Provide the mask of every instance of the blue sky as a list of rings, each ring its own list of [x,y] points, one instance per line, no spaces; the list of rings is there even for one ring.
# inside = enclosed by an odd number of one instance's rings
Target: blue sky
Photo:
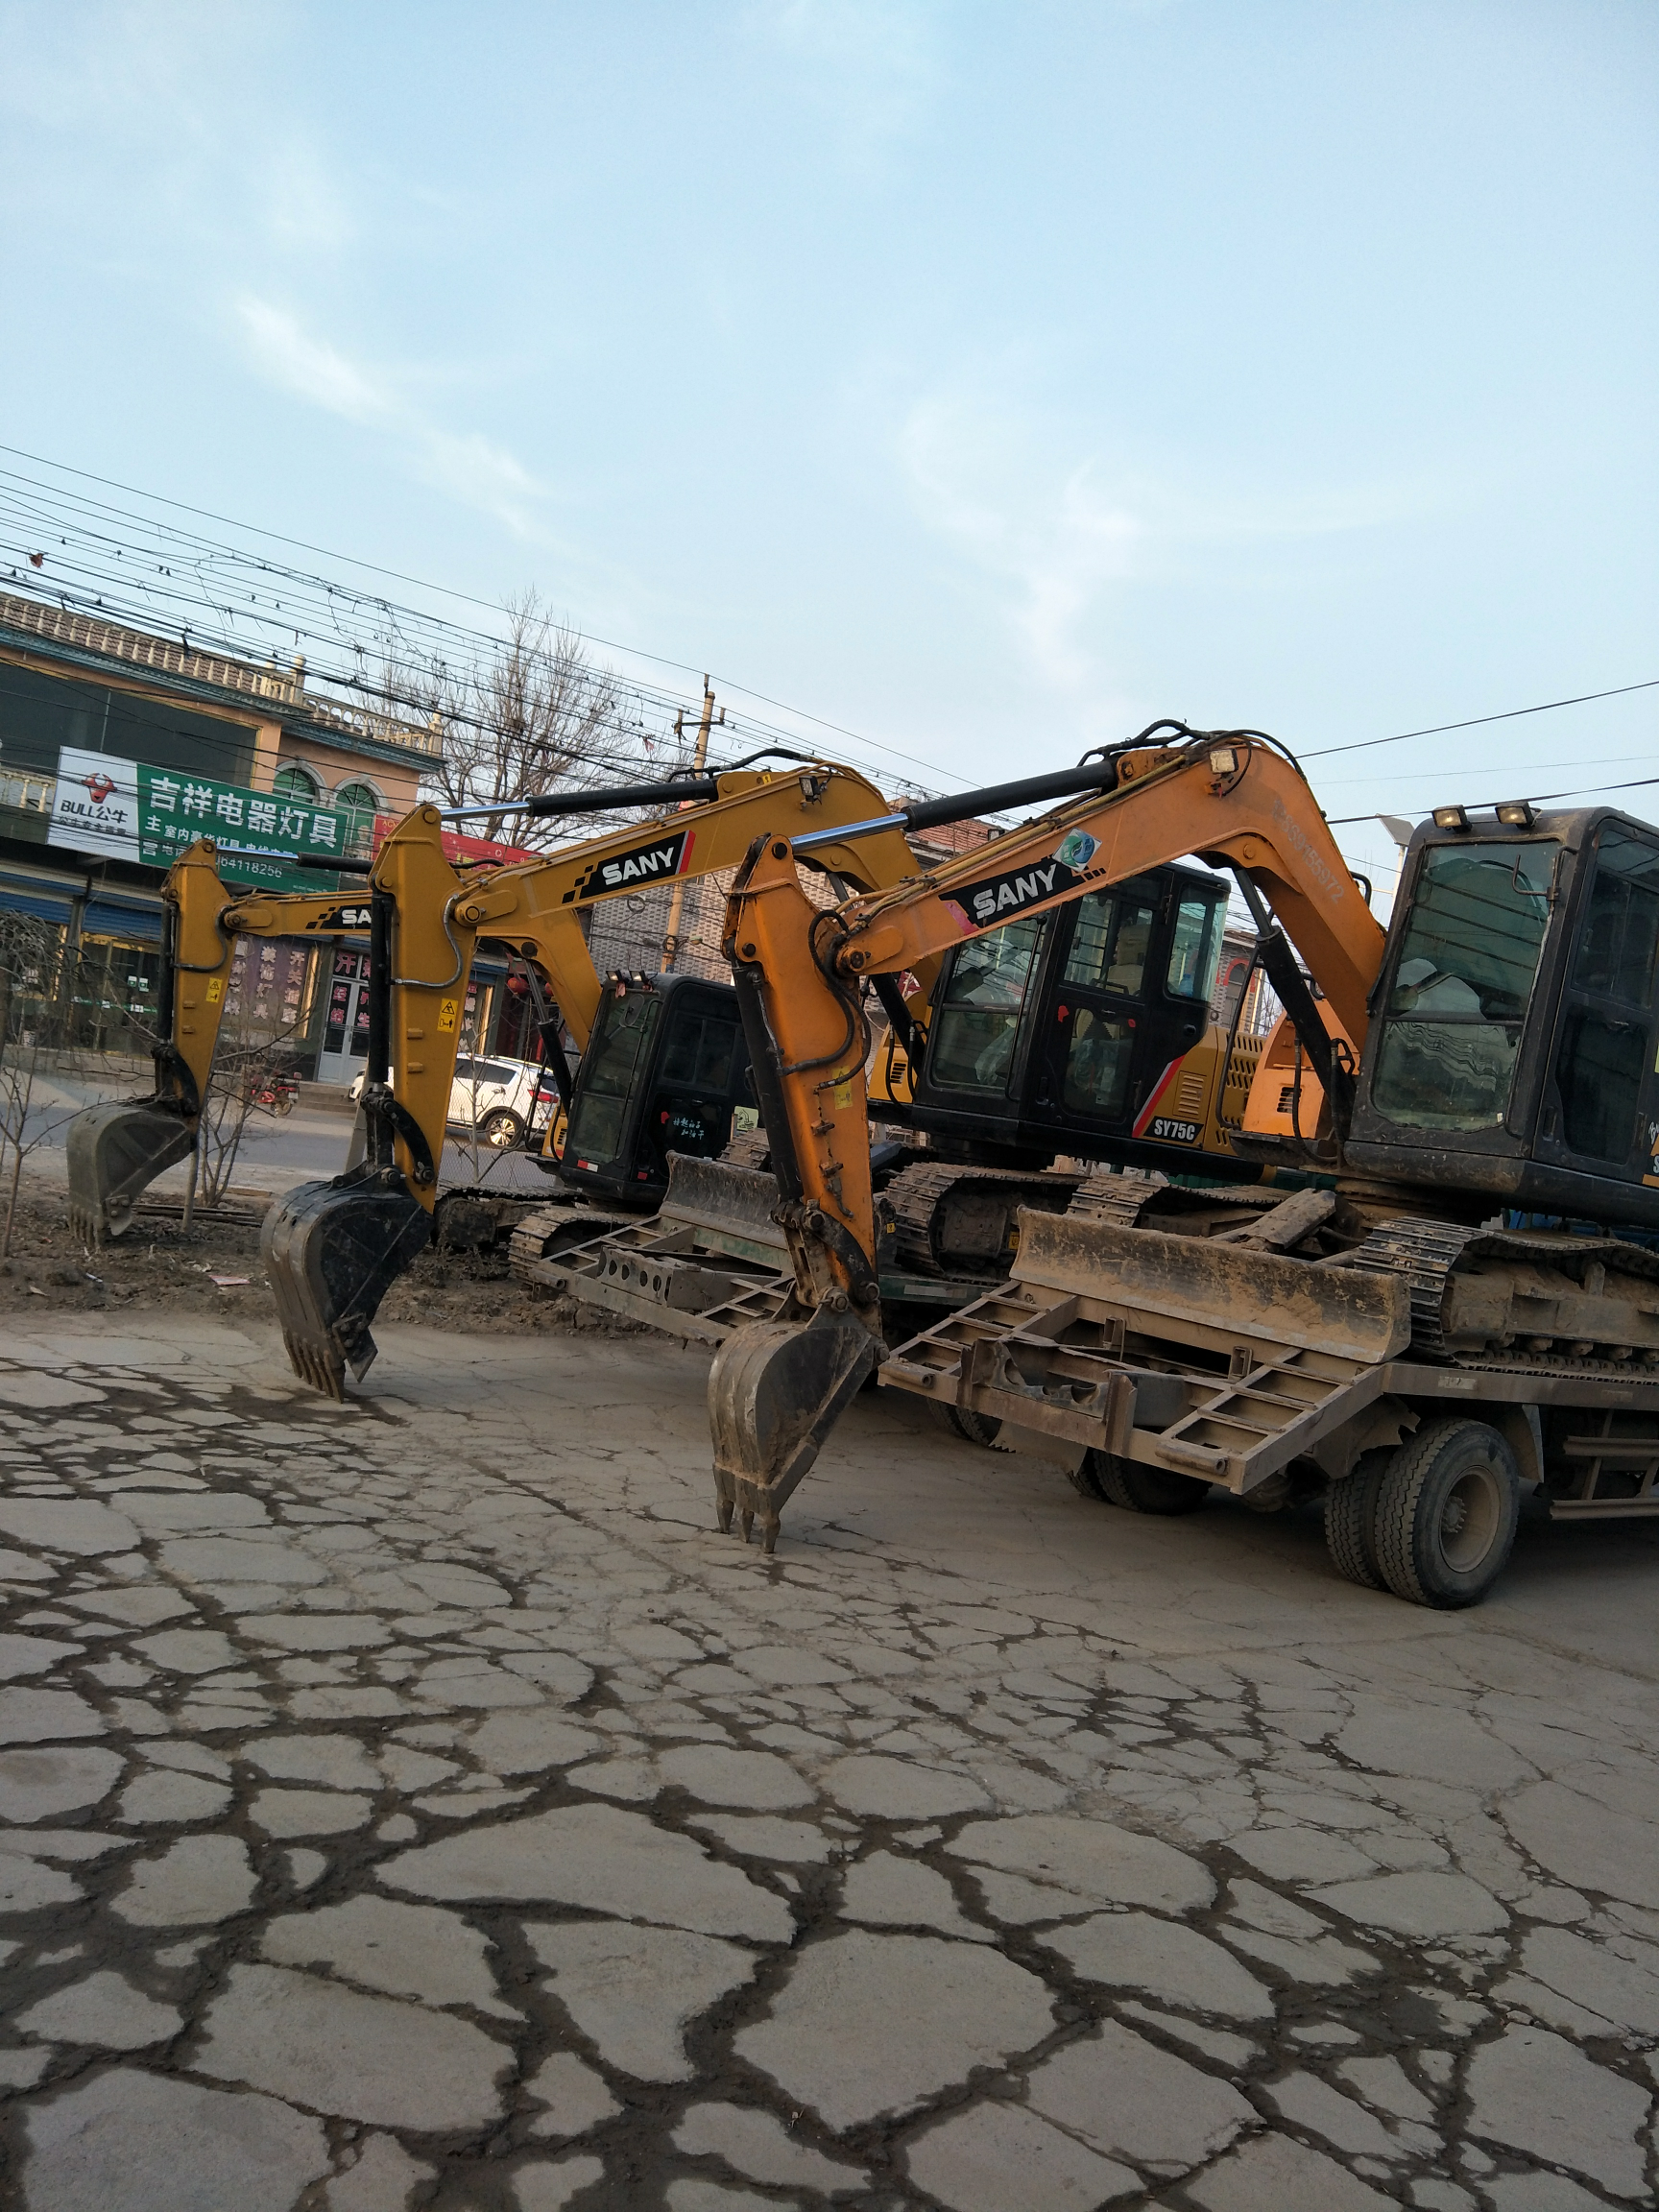
[[[0,119],[7,180],[0,440],[493,600],[534,584],[575,624],[841,723],[954,781],[1037,771],[1162,714],[1268,728],[1302,752],[1655,677],[1655,191],[1659,12],[1646,0],[1102,0],[1069,6],[828,0],[617,7],[0,4]],[[1657,773],[1659,691],[1310,764],[1334,817]],[[1342,830],[1360,859],[1387,858],[1384,832]]]

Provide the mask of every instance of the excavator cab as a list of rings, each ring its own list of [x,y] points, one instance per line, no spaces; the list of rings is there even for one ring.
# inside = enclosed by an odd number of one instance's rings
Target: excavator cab
[[[945,955],[925,1050],[909,1100],[891,1116],[953,1148],[994,1145],[996,1158],[1046,1163],[1059,1153],[1094,1157],[1104,1140],[1117,1163],[1180,1173],[1187,1153],[1207,1175],[1228,1175],[1226,1126],[1220,1118],[1228,1042],[1209,1020],[1231,884],[1212,873],[1171,866],[1090,894],[1078,902],[962,943]],[[1260,1168],[1239,1162],[1236,1172],[1254,1179]]]
[[[1343,1153],[1353,1170],[1461,1190],[1475,1206],[1659,1227],[1659,831],[1606,807],[1544,815],[1520,803],[1486,816],[1449,806],[1419,830],[1408,851],[1387,955],[1373,997],[1373,1016]]]
[[[667,1189],[670,1153],[710,1159],[722,1153],[736,1126],[753,1125],[757,1108],[748,1079],[749,1057],[734,991],[729,985],[673,974],[653,978],[616,979],[607,990],[575,1079],[560,1171],[561,1181],[588,1195],[633,1210],[655,1211]]]

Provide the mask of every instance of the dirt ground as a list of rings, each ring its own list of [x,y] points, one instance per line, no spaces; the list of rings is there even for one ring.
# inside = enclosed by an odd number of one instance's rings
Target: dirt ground
[[[0,1313],[40,1314],[55,1305],[71,1310],[192,1309],[240,1322],[274,1310],[273,1296],[258,1260],[264,1195],[251,1193],[225,1217],[200,1213],[187,1232],[177,1208],[141,1214],[128,1234],[92,1252],[70,1229],[62,1194],[23,1192],[8,1260],[0,1264]],[[378,1320],[421,1322],[459,1333],[632,1334],[638,1326],[565,1297],[548,1297],[528,1290],[511,1278],[505,1248],[482,1255],[428,1250],[392,1289],[379,1309]]]

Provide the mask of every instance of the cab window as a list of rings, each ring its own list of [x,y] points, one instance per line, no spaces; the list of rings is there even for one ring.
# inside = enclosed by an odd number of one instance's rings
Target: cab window
[[[1075,1011],[1067,1051],[1062,1087],[1062,1104],[1068,1113],[1110,1122],[1122,1118],[1134,1053],[1135,1032],[1131,1020],[1107,1014],[1096,1008],[1084,1007]]]
[[[582,1067],[566,1144],[566,1159],[585,1159],[602,1166],[617,1156],[622,1147],[628,1101],[638,1065],[648,1051],[663,1001],[654,993],[630,993],[620,999],[607,998]]]
[[[738,1031],[735,1020],[710,1014],[673,1020],[661,1072],[663,1083],[724,1094],[728,1088]]]
[[[1648,1030],[1659,945],[1659,850],[1610,827],[1599,839],[1595,873],[1571,981],[1569,1001],[1555,1070],[1563,1138],[1570,1150],[1591,1159],[1622,1164],[1629,1158],[1640,1125],[1642,1085],[1648,1054]]]
[[[1506,1113],[1519,1057],[1521,1035],[1548,924],[1557,845],[1543,842],[1433,846],[1424,854],[1384,1012],[1384,1030],[1376,1066],[1373,1098],[1378,1110],[1401,1124],[1466,1133],[1500,1126]]]
[[[1220,950],[1222,903],[1214,898],[1199,895],[1183,897],[1177,906],[1166,975],[1167,993],[1208,1005],[1213,997]]]
[[[994,930],[958,949],[935,1023],[929,1062],[930,1079],[940,1087],[999,1094],[1006,1091],[1013,1068],[1021,1017],[1047,925],[1046,917],[1037,917]]]
[[[1155,910],[1150,902],[1107,892],[1093,893],[1080,903],[1064,973],[1064,983],[1074,987],[1096,988],[1133,997],[1142,996]]]

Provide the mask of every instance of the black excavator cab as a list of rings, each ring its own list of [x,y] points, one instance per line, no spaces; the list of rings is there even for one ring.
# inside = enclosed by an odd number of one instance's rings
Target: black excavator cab
[[[1490,814],[1445,807],[1418,830],[1408,850],[1343,1152],[1353,1171],[1466,1192],[1471,1205],[1659,1228],[1659,830],[1606,807],[1543,814],[1521,803]]]
[[[568,1187],[613,1205],[654,1212],[667,1188],[670,1153],[714,1159],[726,1148],[735,1127],[755,1126],[758,1117],[748,1077],[749,1056],[733,990],[726,984],[673,974],[613,982],[604,997],[574,1082],[559,1178]]]
[[[955,947],[942,964],[933,1015],[908,1103],[878,1111],[963,1157],[1036,1166],[1065,1152],[1092,1158],[1104,1142],[1118,1164],[1255,1178],[1258,1167],[1216,1156],[1214,1111],[1222,1071],[1190,1058],[1207,1036],[1231,885],[1223,877],[1172,865]]]

